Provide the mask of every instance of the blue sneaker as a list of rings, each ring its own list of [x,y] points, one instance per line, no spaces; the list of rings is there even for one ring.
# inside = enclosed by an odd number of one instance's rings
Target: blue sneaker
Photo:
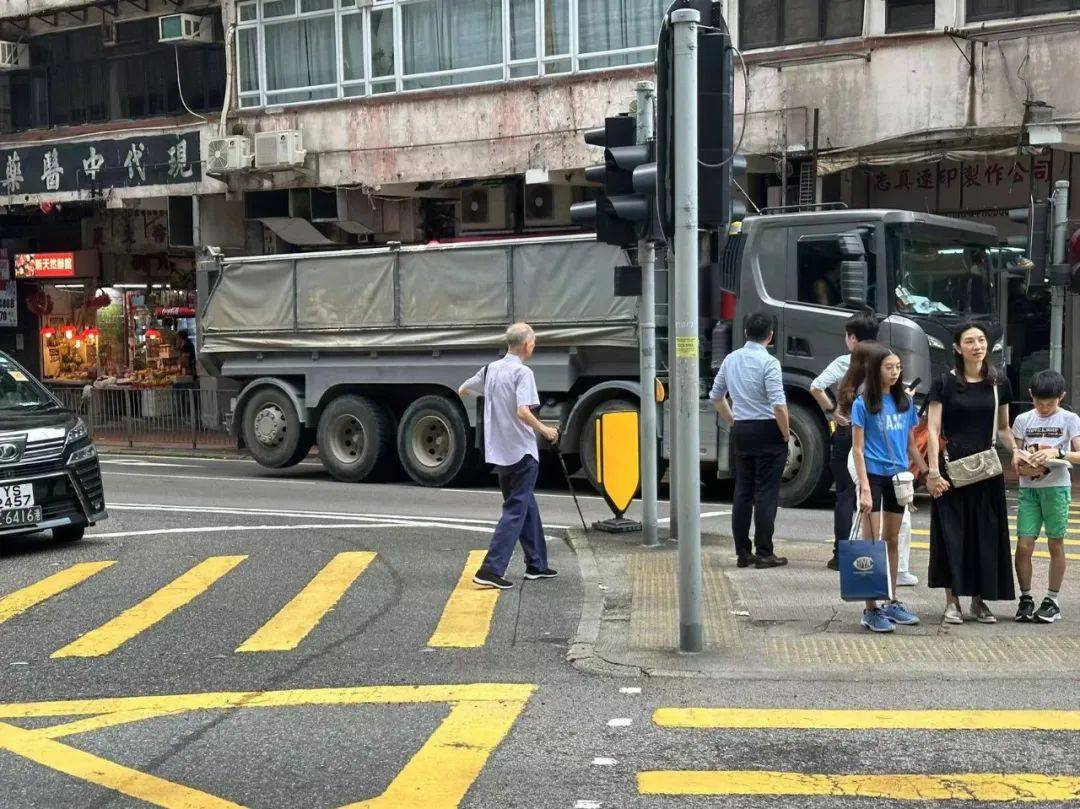
[[[874,632],[883,633],[890,633],[894,631],[894,627],[881,608],[876,608],[872,609],[864,609],[861,625],[866,628]]]
[[[886,604],[881,610],[885,617],[891,622],[896,624],[909,626],[920,624],[920,619],[916,615],[907,610],[901,602],[897,601],[893,601]]]

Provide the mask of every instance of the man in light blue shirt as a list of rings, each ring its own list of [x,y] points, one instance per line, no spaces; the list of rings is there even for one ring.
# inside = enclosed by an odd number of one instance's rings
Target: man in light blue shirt
[[[552,578],[558,574],[548,566],[546,542],[534,491],[539,469],[536,435],[541,435],[553,444],[558,442],[558,431],[541,423],[533,412],[540,403],[533,371],[524,364],[535,351],[536,340],[532,328],[524,323],[515,323],[506,331],[507,351],[505,356],[480,370],[460,387],[459,393],[463,398],[470,394],[484,396],[483,422],[486,461],[495,467],[504,500],[502,514],[494,532],[487,555],[472,580],[477,585],[507,590],[514,585],[504,577],[515,546],[520,539],[526,562],[525,579]]]
[[[739,567],[753,566],[762,569],[786,565],[788,559],[774,555],[773,536],[782,474],[788,454],[789,420],[780,364],[767,350],[775,331],[774,319],[766,313],[754,313],[746,318],[744,326],[747,343],[724,358],[709,395],[715,407],[731,428],[734,448],[735,490],[732,511],[732,526]],[[753,546],[750,540],[751,522],[755,527]],[[729,394],[732,400],[729,407],[726,398]]]

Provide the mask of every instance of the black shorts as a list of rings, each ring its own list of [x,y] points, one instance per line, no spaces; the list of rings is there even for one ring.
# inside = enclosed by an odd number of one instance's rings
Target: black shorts
[[[868,474],[868,481],[870,486],[872,503],[872,510],[876,512],[881,510],[894,514],[904,514],[906,507],[898,503],[891,477]]]

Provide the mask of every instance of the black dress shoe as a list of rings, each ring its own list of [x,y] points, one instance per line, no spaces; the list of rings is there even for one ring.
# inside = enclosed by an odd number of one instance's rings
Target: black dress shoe
[[[778,557],[773,554],[768,556],[761,556],[757,557],[754,563],[757,569],[764,569],[785,566],[788,562],[787,558],[783,557]]]
[[[838,562],[838,557],[833,556],[826,564],[827,569],[834,571],[838,571],[839,567]]]
[[[755,564],[755,557],[749,556],[739,555],[737,558],[737,566],[740,568],[745,568]]]

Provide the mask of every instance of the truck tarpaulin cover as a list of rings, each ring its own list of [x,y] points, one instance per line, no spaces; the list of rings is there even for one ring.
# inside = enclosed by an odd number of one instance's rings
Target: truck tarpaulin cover
[[[506,325],[518,319],[532,323],[544,345],[636,346],[635,317],[637,299],[613,297],[613,267],[628,263],[620,249],[587,241],[438,249],[411,248],[226,261],[203,311],[203,352],[212,354],[261,350],[453,348],[499,345]]]

